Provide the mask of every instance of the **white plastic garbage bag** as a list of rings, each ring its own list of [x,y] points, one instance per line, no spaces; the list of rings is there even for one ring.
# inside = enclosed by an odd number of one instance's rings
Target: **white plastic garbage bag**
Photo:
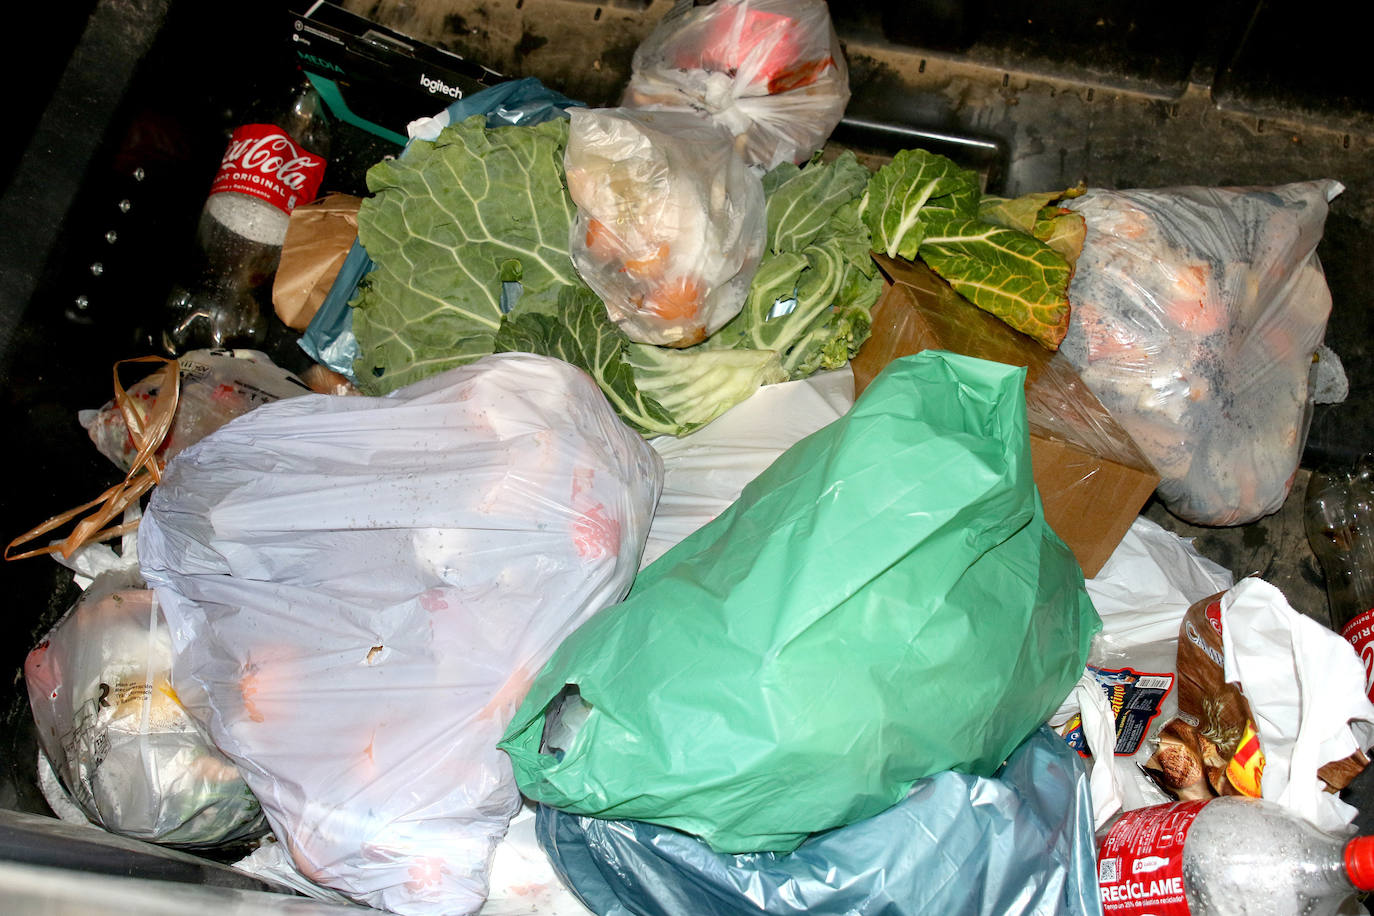
[[[275,833],[306,877],[367,904],[405,914],[465,914],[482,906],[493,851],[521,802],[507,757],[495,747],[530,680],[563,637],[598,610],[622,598],[634,576],[661,481],[661,461],[648,445],[618,419],[590,377],[562,361],[507,352],[443,373],[382,398],[312,395],[266,405],[230,423],[172,460],[152,498],[140,532],[140,557],[172,627],[176,680],[201,686],[210,699],[192,711],[240,768],[262,803]]]

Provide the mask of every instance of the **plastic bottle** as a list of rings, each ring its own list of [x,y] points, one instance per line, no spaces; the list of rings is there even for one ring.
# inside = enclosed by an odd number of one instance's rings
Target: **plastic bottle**
[[[167,302],[161,332],[163,349],[173,356],[196,348],[259,345],[267,334],[271,282],[277,269],[291,211],[298,205],[312,201],[318,193],[326,165],[329,136],[322,100],[304,76],[290,86],[285,98],[250,117],[234,131],[200,215],[194,253],[188,271],[177,281]]]
[[[1353,894],[1374,889],[1374,835],[1343,838],[1327,834],[1274,802],[1235,795],[1209,799],[1177,802],[1126,811],[1099,836],[1098,873],[1104,913],[1161,916],[1322,916],[1336,913]]]
[[[1374,700],[1374,460],[1367,455],[1350,467],[1318,469],[1311,474],[1305,497],[1305,527],[1311,547],[1321,564],[1326,579],[1331,625],[1355,647],[1365,666],[1367,691]]]

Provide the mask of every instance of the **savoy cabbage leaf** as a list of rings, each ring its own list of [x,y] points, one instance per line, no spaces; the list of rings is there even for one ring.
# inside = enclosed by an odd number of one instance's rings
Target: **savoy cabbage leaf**
[[[932,222],[953,218],[977,217],[981,184],[975,172],[960,168],[950,159],[921,149],[901,150],[873,175],[863,196],[861,213],[870,230],[874,249],[891,256],[914,260],[926,229]]]
[[[659,402],[639,389],[633,369],[624,357],[628,339],[608,317],[603,303],[590,288],[579,285],[561,290],[555,309],[548,312],[526,307],[514,310],[504,323],[494,342],[496,352],[519,351],[557,358],[583,369],[595,380],[619,416],[633,428],[645,435],[674,433],[679,426]]]
[[[1070,306],[1067,291],[1073,271],[1069,260],[1034,235],[1037,229],[1052,239],[1069,224],[1051,225],[1042,203],[1028,198],[982,208],[980,185],[975,172],[962,169],[945,157],[921,149],[903,150],[872,176],[860,209],[878,251],[909,260],[920,259],[962,296],[1053,350],[1067,332]],[[1071,235],[1062,241],[1072,245]]]
[[[558,118],[536,125],[487,128],[482,115],[446,127],[434,142],[414,140],[400,157],[378,163],[366,174],[370,193],[358,213],[359,239],[375,266],[360,284],[354,301],[353,326],[360,347],[354,375],[363,392],[378,395],[491,353],[502,319],[501,298],[503,281],[519,276],[521,303],[533,307],[556,300],[559,290],[580,283],[567,251],[574,208],[563,184],[563,153],[567,140],[568,122]]]
[[[921,259],[959,294],[1016,329],[1052,348],[1057,347],[1067,332],[1070,314],[1067,293],[1072,271],[1065,258],[1027,233],[979,220],[951,220],[938,225],[939,235],[928,235],[920,248]]]
[[[768,351],[723,351],[683,350],[632,343],[608,316],[604,305],[592,290],[582,285],[563,289],[552,312],[521,308],[510,313],[495,340],[495,350],[528,352],[557,358],[583,369],[595,380],[618,415],[640,434],[682,436],[710,422],[730,407],[752,395],[761,385],[786,380],[775,353]]]
[[[768,248],[755,275],[741,312],[696,349],[747,349],[776,351],[789,379],[801,379],[821,370],[842,367],[869,335],[871,309],[881,292],[883,280],[872,258],[869,231],[860,216],[860,202],[872,176],[850,151],[829,162],[814,160],[803,167],[787,164],[777,167],[764,178],[767,202]]]
[[[763,385],[786,381],[788,377],[775,352],[763,350],[707,350],[700,347],[681,349],[634,343],[629,343],[624,358],[634,368],[635,382],[642,395],[660,403],[673,419],[672,427],[657,431],[679,437],[705,425],[733,406],[747,399]]]
[[[1082,250],[1086,235],[1086,221],[1081,213],[1063,206],[1058,202],[1081,196],[1087,189],[1082,185],[1063,191],[1035,192],[1011,199],[985,195],[979,202],[979,216],[990,222],[1029,233],[1062,255],[1073,266]]]

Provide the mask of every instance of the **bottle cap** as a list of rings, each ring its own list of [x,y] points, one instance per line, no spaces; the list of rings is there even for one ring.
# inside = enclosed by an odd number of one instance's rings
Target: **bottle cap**
[[[1347,873],[1353,885],[1358,889],[1364,891],[1374,890],[1374,836],[1357,836],[1349,841],[1344,850],[1344,861]]]

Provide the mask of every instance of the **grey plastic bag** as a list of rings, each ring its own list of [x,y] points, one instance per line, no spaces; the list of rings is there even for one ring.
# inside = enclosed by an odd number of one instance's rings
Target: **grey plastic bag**
[[[811,916],[945,916],[958,913],[985,916],[1099,915],[1091,807],[1085,770],[1077,755],[1049,729],[1042,727],[1021,744],[995,776],[984,778],[947,771],[919,781],[903,801],[875,817],[813,836],[791,853],[717,854],[701,841],[683,833],[643,822],[589,818],[539,806],[537,836],[562,880],[599,916],[742,916],[807,914]]]

